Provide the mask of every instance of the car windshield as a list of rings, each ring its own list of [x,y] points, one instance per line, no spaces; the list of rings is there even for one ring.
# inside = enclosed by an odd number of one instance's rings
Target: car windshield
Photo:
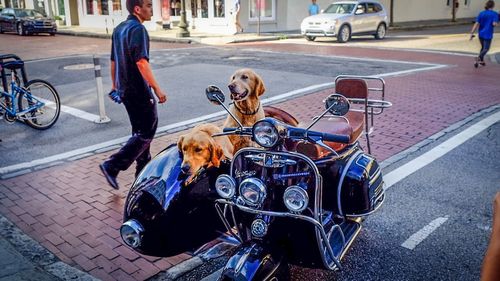
[[[331,4],[324,12],[324,13],[337,14],[351,14],[355,6],[355,4]]]
[[[43,17],[45,16],[41,13],[35,10],[27,9],[16,9],[15,11],[15,15],[18,17],[34,17],[38,18]]]

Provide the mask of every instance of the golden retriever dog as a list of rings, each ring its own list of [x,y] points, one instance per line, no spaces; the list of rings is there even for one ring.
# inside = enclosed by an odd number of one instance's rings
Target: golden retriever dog
[[[263,95],[266,89],[260,76],[250,69],[238,69],[231,77],[228,87],[230,91],[230,97],[233,102],[230,106],[229,109],[234,116],[240,121],[243,126],[250,127],[259,120],[264,118],[265,116],[263,108],[260,102],[260,96]],[[253,145],[250,137],[242,137],[235,135],[228,136],[234,147],[234,152],[238,151],[241,148]],[[224,127],[237,127],[238,125],[229,114],[224,123]]]
[[[182,171],[189,176],[186,181],[186,183],[191,182],[198,172],[204,167],[219,167],[221,160],[226,159],[224,158],[232,159],[233,155],[233,146],[228,137],[226,136],[220,136],[212,137],[213,134],[221,133],[223,131],[218,126],[211,124],[202,124],[196,126],[190,131],[187,134],[181,135],[177,143],[179,151],[181,151],[183,155],[183,161],[181,165]]]

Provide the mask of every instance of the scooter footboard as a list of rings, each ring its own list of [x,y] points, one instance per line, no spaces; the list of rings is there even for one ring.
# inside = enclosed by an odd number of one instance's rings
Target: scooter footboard
[[[280,253],[273,253],[269,251],[269,247],[265,247],[257,243],[250,243],[241,246],[238,250],[228,261],[222,272],[220,280],[270,280],[274,277],[278,276],[278,280],[289,280],[288,275],[289,274],[288,265],[284,259],[284,255]]]

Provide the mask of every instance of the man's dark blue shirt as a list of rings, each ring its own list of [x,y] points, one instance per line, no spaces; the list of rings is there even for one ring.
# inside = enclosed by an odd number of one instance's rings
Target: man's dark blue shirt
[[[119,24],[115,29],[112,36],[111,60],[115,62],[115,83],[116,89],[124,99],[133,100],[149,100],[153,98],[150,87],[140,73],[136,63],[143,58],[149,61],[149,36],[146,29],[135,15],[129,15],[126,21]]]

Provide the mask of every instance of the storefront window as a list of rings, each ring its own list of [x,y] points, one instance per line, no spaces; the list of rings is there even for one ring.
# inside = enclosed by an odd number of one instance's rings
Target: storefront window
[[[201,7],[201,17],[204,18],[208,18],[208,0],[202,0],[200,1]]]
[[[171,16],[180,16],[181,7],[181,3],[180,0],[172,0],[170,7],[171,7]]]
[[[85,0],[85,4],[87,13],[89,15],[93,15],[94,13],[93,4],[93,0]]]
[[[214,17],[224,17],[225,15],[225,5],[224,0],[215,0],[214,3]]]
[[[250,16],[249,20],[254,21],[258,20],[259,16],[261,21],[264,20],[275,20],[275,16],[276,6],[275,8],[276,1],[274,0],[250,0]]]
[[[116,12],[121,12],[122,8],[121,5],[121,0],[113,0],[113,10],[116,14]]]
[[[109,15],[109,11],[108,0],[97,0],[97,2],[100,16],[101,15]]]

